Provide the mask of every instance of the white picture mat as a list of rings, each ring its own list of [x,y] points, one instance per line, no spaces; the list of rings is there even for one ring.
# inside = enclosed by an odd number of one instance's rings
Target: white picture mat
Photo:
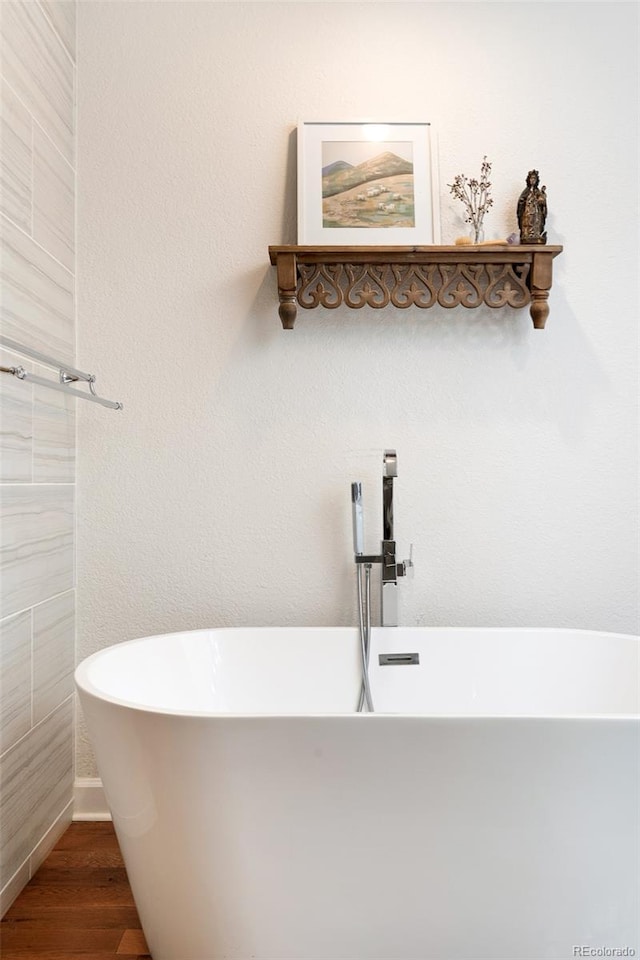
[[[423,245],[440,244],[439,187],[437,172],[437,148],[435,132],[431,123],[337,122],[333,123],[300,121],[298,125],[298,245],[367,246]],[[385,143],[412,143],[415,223],[414,227],[323,227],[322,198],[323,143],[330,141],[355,143],[371,141],[371,128],[383,129],[384,139],[378,141],[383,152]]]

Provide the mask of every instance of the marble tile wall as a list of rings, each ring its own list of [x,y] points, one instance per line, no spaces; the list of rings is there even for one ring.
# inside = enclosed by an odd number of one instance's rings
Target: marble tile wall
[[[73,789],[75,607],[75,399],[0,372],[0,914],[4,914],[71,819]],[[0,334],[71,365],[75,358],[75,0],[1,0],[0,13]],[[55,378],[55,372],[18,353],[0,347],[0,366],[22,366],[36,375]]]

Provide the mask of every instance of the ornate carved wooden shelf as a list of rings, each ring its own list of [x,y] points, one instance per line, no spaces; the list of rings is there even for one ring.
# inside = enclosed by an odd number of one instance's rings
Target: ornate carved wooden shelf
[[[284,329],[293,329],[299,307],[310,309],[320,306],[333,309],[343,304],[352,308],[394,306],[398,308],[439,306],[449,308],[460,306],[474,308],[484,304],[492,308],[529,306],[535,329],[543,329],[549,313],[548,298],[552,283],[552,260],[563,250],[562,246],[540,245],[495,245],[354,247],[316,246],[269,246],[270,263],[277,267],[277,281],[280,304],[278,312]]]

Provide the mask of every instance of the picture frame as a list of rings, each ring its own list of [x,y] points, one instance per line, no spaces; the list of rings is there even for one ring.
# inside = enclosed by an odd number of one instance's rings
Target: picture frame
[[[432,245],[440,243],[439,187],[437,172],[437,148],[434,128],[430,122],[331,122],[299,121],[297,130],[298,208],[298,245],[363,246]]]

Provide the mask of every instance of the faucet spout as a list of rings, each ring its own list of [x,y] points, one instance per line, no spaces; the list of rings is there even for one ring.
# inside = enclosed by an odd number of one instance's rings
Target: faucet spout
[[[381,626],[398,626],[396,543],[394,539],[393,482],[397,474],[397,455],[395,450],[385,450],[383,460],[382,492],[383,496],[383,537],[381,545],[382,569],[381,614]]]
[[[395,450],[385,450],[383,459],[384,471],[384,476],[389,477],[397,477],[397,454]]]
[[[397,475],[397,456],[395,451],[391,450],[387,450],[384,454],[383,461],[383,477],[382,481],[383,503],[383,541],[392,541],[394,537],[393,496],[393,480]]]

